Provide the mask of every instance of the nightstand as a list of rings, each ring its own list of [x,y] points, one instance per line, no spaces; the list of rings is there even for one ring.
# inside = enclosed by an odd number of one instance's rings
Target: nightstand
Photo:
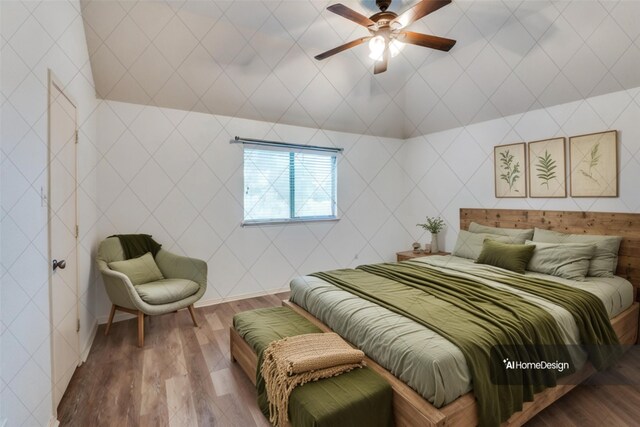
[[[435,255],[450,255],[450,252],[427,253],[422,251],[418,253],[416,253],[410,250],[411,251],[406,251],[398,252],[396,253],[397,257],[397,262],[403,261],[415,258],[430,256]]]

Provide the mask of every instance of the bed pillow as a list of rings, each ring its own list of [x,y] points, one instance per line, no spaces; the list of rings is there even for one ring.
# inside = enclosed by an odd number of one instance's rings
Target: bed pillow
[[[488,239],[484,241],[482,250],[479,257],[475,262],[479,264],[485,264],[494,266],[513,271],[517,273],[524,274],[526,268],[533,255],[536,246],[534,245],[504,243]]]
[[[617,267],[618,259],[618,252],[622,237],[616,236],[590,235],[574,234],[562,233],[543,229],[535,228],[533,242],[558,243],[586,243],[595,245],[595,251],[590,263],[589,270],[587,275],[593,277],[613,277]]]
[[[163,279],[165,279],[155,262],[152,253],[148,252],[140,257],[121,261],[116,261],[108,263],[109,268],[124,274],[130,279],[131,283],[135,286]]]
[[[512,238],[514,243],[523,244],[527,240],[532,240],[534,233],[534,229],[521,229],[503,228],[493,227],[487,226],[472,222],[469,227],[469,231],[473,233],[486,233],[504,236],[508,236]]]
[[[595,245],[588,243],[555,243],[533,242],[529,240],[524,243],[530,245],[535,245],[535,250],[526,270],[547,274],[572,280],[582,281],[588,273],[590,263],[595,251]]]
[[[507,243],[512,243],[511,238],[507,236],[503,236],[485,233],[472,233],[465,230],[460,230],[456,242],[452,255],[465,258],[476,260],[482,251],[483,243],[486,239],[490,239]]]

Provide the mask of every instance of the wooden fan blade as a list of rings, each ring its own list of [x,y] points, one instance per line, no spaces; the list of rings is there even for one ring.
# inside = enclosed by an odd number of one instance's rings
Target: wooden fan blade
[[[397,38],[398,41],[444,51],[448,51],[456,44],[456,40],[449,39],[441,37],[406,31],[402,31]]]
[[[348,7],[342,4],[338,3],[327,7],[327,10],[339,15],[356,23],[365,27],[368,27],[375,24],[372,20]]]
[[[322,60],[343,51],[359,45],[365,42],[372,37],[362,37],[329,50],[314,57],[317,60]]]
[[[451,3],[451,0],[424,0],[404,12],[392,21],[400,23],[400,28],[403,28],[448,4]]]
[[[374,65],[374,74],[378,74],[386,71],[388,66],[389,54],[389,50],[387,46],[383,52],[383,56],[381,61],[376,61]]]

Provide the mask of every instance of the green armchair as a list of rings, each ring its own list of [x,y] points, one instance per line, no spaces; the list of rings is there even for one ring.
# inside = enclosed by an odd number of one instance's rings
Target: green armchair
[[[207,282],[207,265],[205,261],[176,255],[162,249],[156,254],[155,261],[165,279],[142,284],[134,285],[127,275],[109,268],[108,263],[125,260],[124,252],[119,239],[115,237],[109,237],[100,244],[97,255],[97,264],[102,275],[107,293],[112,303],[111,311],[104,335],[108,335],[116,309],[138,316],[138,347],[144,347],[144,315],[158,315],[177,311],[188,307],[194,326],[198,326],[195,316],[193,304],[200,299],[206,290]]]

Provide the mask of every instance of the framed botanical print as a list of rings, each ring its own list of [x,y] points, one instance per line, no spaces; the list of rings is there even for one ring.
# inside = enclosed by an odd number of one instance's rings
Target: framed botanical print
[[[569,137],[571,197],[618,197],[618,163],[617,130]]]
[[[498,198],[527,198],[526,173],[525,175],[526,161],[526,156],[525,143],[516,143],[514,144],[502,145],[494,147],[494,166],[495,196]]]
[[[567,194],[566,190],[565,145],[565,137],[529,142],[528,146],[529,195],[531,198],[564,198]]]

